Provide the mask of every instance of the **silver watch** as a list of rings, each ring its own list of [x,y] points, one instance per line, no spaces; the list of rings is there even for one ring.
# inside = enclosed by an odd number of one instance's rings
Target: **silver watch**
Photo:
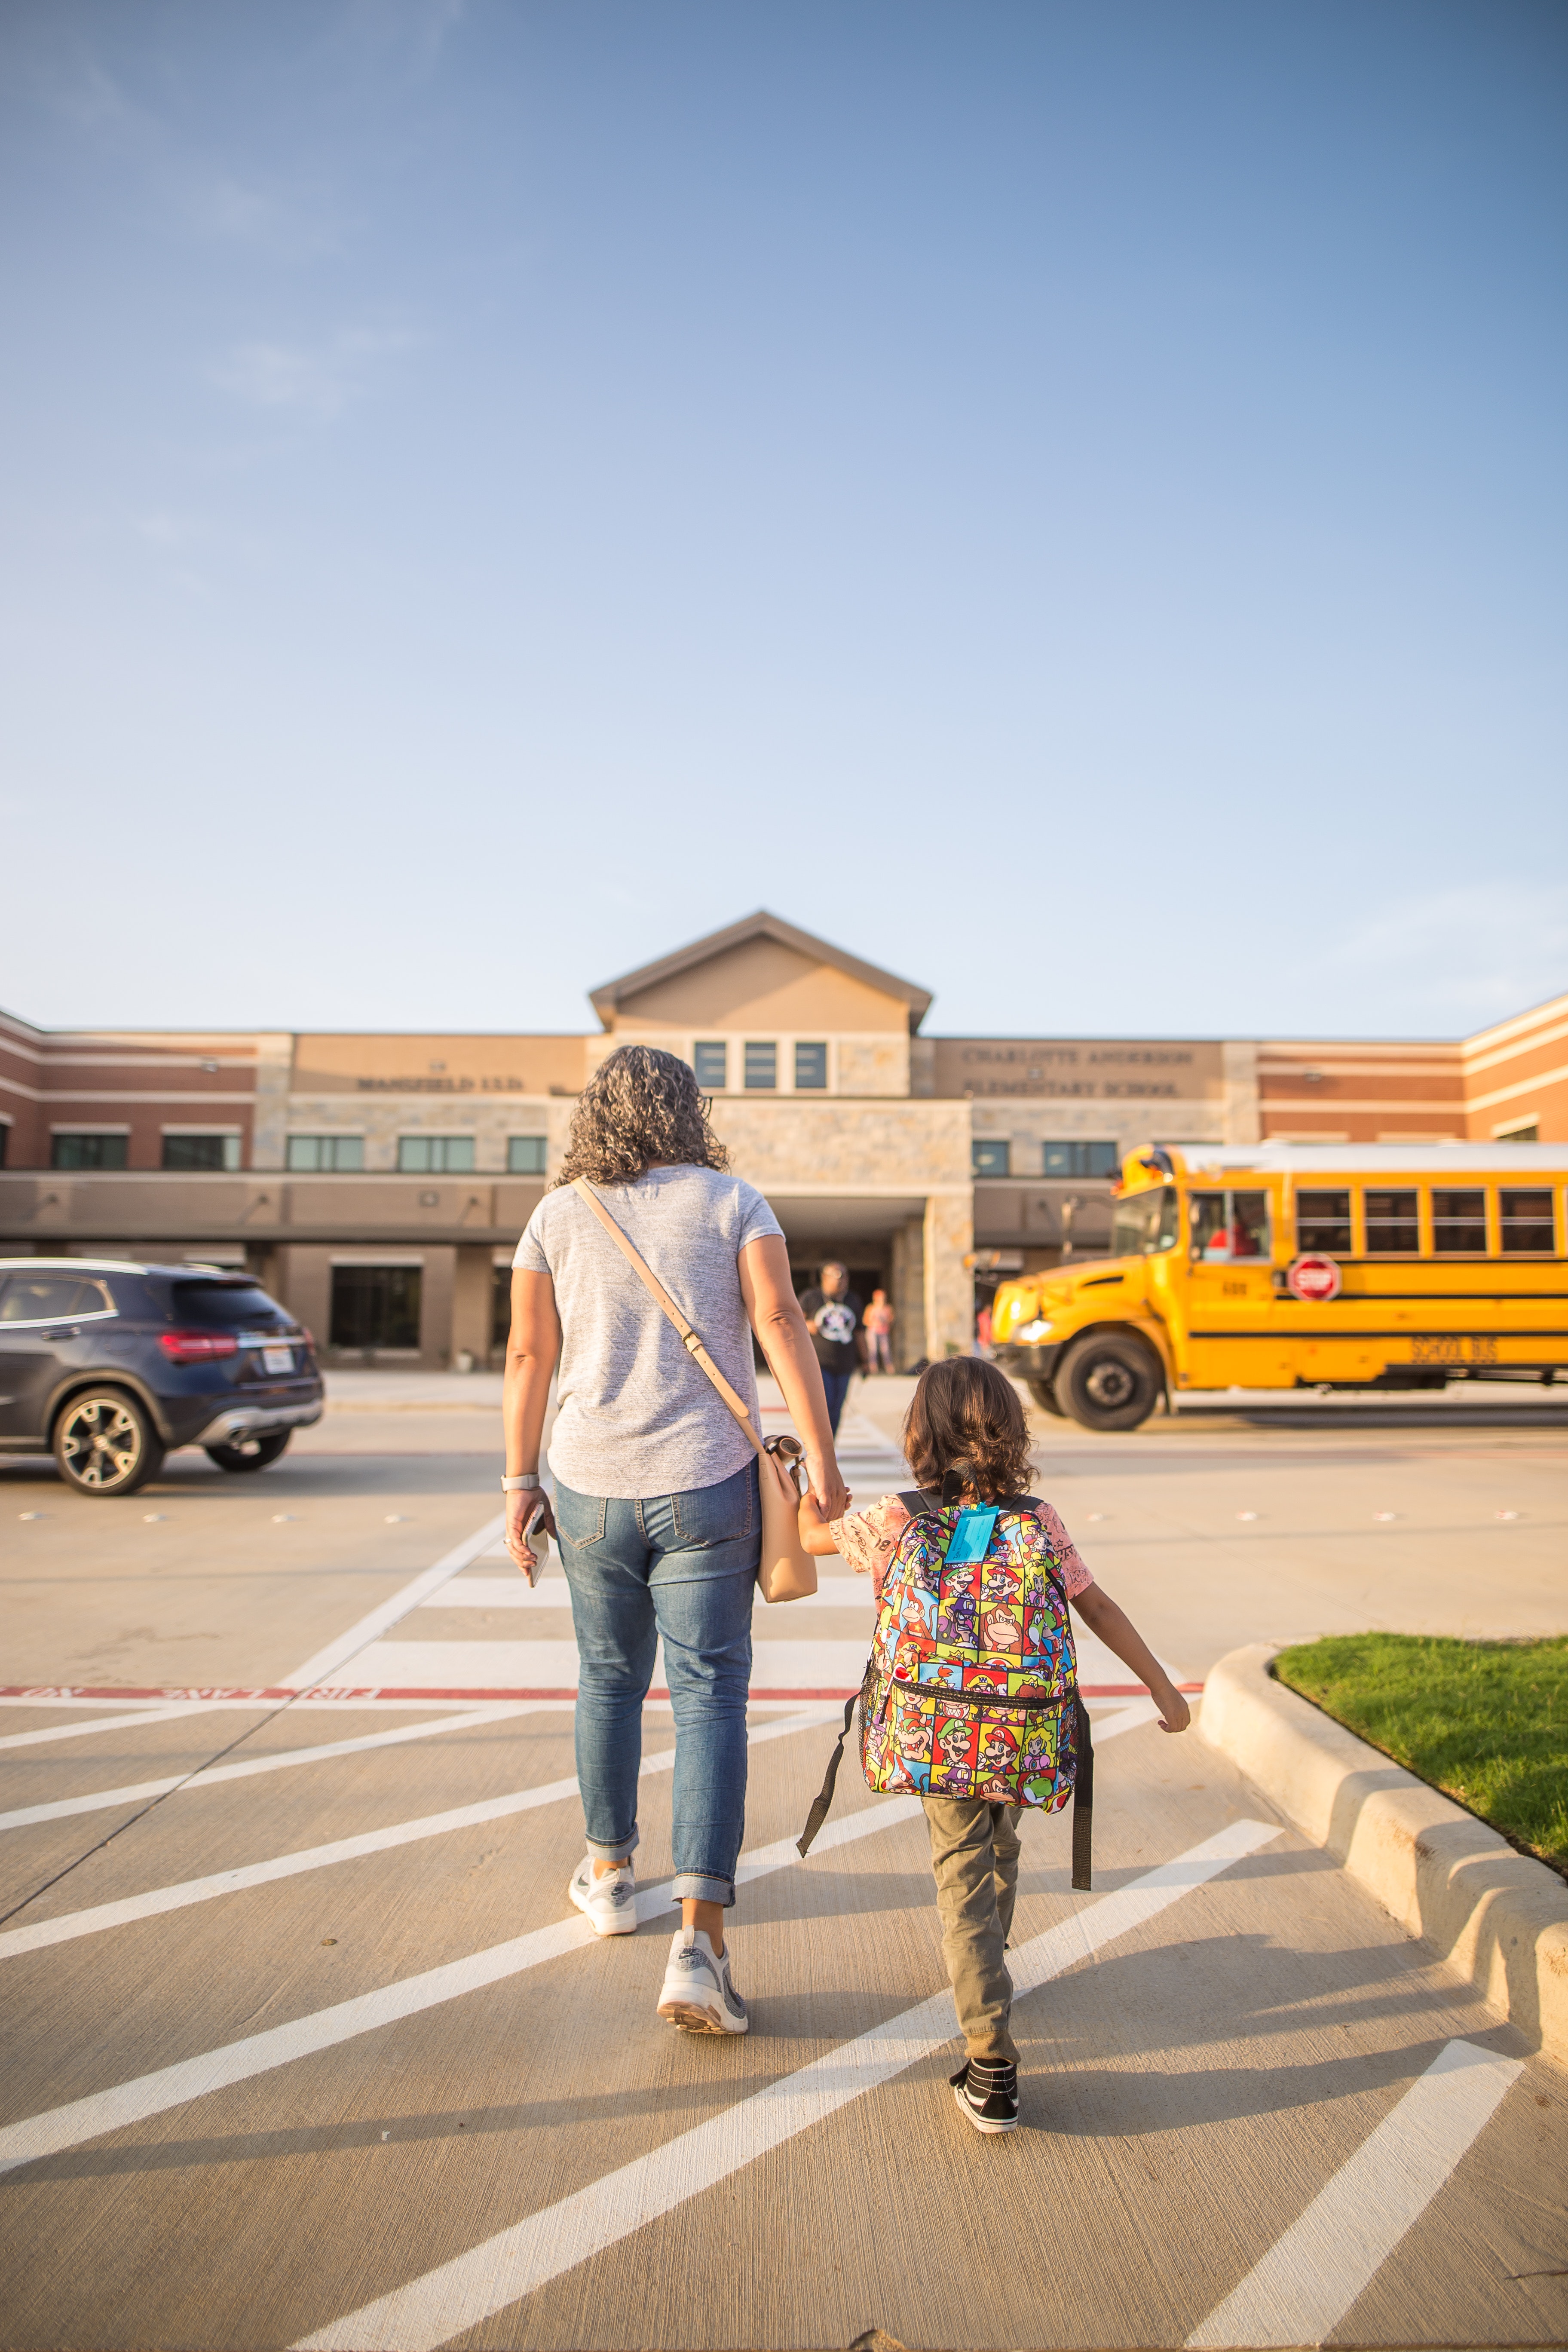
[[[541,1480],[538,1473],[525,1473],[503,1475],[501,1482],[502,1492],[535,1489],[541,1486]]]

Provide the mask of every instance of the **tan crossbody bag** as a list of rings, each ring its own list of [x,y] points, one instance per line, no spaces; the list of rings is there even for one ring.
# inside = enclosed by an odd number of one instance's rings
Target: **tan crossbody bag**
[[[758,1456],[761,1495],[762,1544],[758,1580],[764,1601],[773,1603],[811,1596],[818,1590],[816,1559],[805,1550],[800,1541],[798,1515],[800,1496],[795,1468],[778,1451],[781,1440],[761,1441],[753,1428],[748,1408],[709,1354],[703,1343],[585,1178],[576,1178],[573,1183],[679,1333],[684,1347],[702,1370],[749,1438]]]

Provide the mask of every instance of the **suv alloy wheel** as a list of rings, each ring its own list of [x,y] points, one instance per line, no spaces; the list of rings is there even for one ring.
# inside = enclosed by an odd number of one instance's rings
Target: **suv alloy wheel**
[[[86,1391],[68,1401],[55,1423],[52,1449],[61,1475],[76,1491],[95,1496],[126,1495],[137,1491],[162,1468],[165,1450],[143,1408],[133,1397],[121,1390],[108,1388]]]

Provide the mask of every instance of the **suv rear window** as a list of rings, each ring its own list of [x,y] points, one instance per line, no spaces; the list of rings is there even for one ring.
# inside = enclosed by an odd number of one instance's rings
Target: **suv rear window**
[[[172,1313],[175,1323],[201,1328],[235,1329],[293,1329],[295,1320],[253,1281],[177,1281],[172,1288]]]

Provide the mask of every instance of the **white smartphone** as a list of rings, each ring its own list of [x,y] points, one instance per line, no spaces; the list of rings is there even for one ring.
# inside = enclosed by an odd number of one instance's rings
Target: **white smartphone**
[[[531,1588],[535,1586],[548,1553],[548,1536],[540,1525],[545,1511],[545,1499],[541,1496],[522,1529],[522,1540],[535,1556],[535,1563],[532,1569],[524,1570]]]

